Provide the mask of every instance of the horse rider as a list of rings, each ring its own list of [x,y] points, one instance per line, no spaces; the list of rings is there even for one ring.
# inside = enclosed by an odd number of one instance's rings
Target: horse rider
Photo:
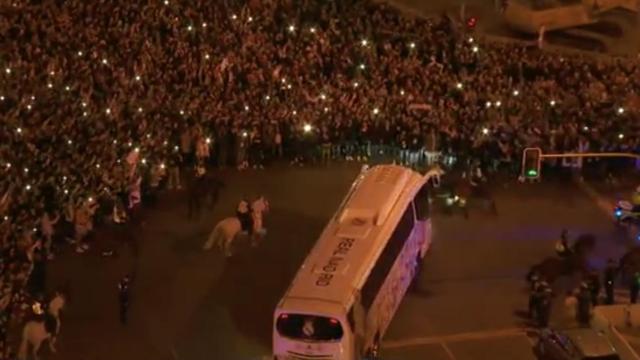
[[[560,236],[560,240],[556,243],[555,249],[557,253],[560,257],[564,257],[570,255],[572,251],[570,246],[568,242],[568,231],[565,229],[563,229]]]
[[[236,212],[236,214],[241,224],[241,230],[246,231],[251,236],[253,232],[253,221],[251,211],[250,203],[245,199],[244,199],[239,202]]]

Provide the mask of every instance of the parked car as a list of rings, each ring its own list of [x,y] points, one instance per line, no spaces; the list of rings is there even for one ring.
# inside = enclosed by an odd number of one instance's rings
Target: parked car
[[[605,334],[590,328],[574,328],[572,329],[561,330],[547,329],[541,331],[539,339],[535,346],[535,352],[539,359],[544,360],[620,360],[615,348]]]

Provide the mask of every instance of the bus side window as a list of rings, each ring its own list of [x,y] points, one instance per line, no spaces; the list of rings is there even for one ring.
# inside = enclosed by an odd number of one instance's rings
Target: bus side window
[[[429,184],[425,184],[419,191],[416,195],[414,199],[414,203],[416,212],[416,216],[418,221],[424,221],[429,219],[430,212],[429,195]]]
[[[368,312],[392,267],[410,235],[414,226],[414,214],[413,207],[410,203],[408,207],[404,212],[398,224],[394,230],[379,258],[377,260],[361,290],[362,307]]]

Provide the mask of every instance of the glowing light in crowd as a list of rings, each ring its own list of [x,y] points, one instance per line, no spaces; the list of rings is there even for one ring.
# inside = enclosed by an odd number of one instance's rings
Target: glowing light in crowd
[[[19,127],[16,129],[17,133],[21,134],[22,133],[22,129]]]
[[[100,164],[98,164],[100,163],[96,164],[96,168],[99,169],[100,169]]]
[[[375,115],[379,114],[379,108],[374,108],[372,112],[373,112],[374,116]]]
[[[486,135],[490,132],[489,131],[487,128],[483,128],[482,131],[483,134]]]
[[[68,91],[70,91],[70,87],[69,86],[65,86],[65,90]]]
[[[5,99],[5,97],[4,96],[0,96],[0,101],[4,101]]]
[[[193,29],[193,28],[190,24],[187,28],[187,29],[190,33]]]
[[[136,75],[135,78],[136,81],[140,81],[141,80],[141,76],[140,75]]]
[[[139,147],[137,147],[133,149],[135,150],[134,151],[137,153],[141,152],[140,151]]]
[[[474,38],[473,37],[469,37],[468,40],[469,43],[473,43],[474,42]]]
[[[108,60],[105,58],[102,59],[102,64],[106,64],[104,65],[108,64]]]
[[[201,26],[203,27],[201,28],[206,28],[207,27],[207,23],[205,22],[203,22]]]
[[[179,113],[180,115],[184,115],[184,111],[182,110],[180,110]]]
[[[321,100],[326,100],[326,95],[323,93],[321,93],[320,96]]]
[[[513,96],[519,96],[520,92],[518,90],[514,90],[513,92]]]
[[[29,171],[29,169],[25,167],[24,170],[25,173],[28,173]]]
[[[356,80],[353,84],[353,87],[356,88],[360,85],[359,84]]]
[[[7,74],[11,74],[11,69],[7,67],[5,70],[5,71]]]
[[[52,83],[48,83],[47,86],[48,88],[52,88],[53,86],[53,84]]]
[[[323,109],[325,113],[329,111],[329,108],[328,107],[324,107],[324,109]]]
[[[363,70],[365,69],[365,64],[360,64],[359,67],[362,71]]]
[[[248,135],[249,134],[245,131],[243,131],[242,134],[243,137],[247,137]]]
[[[236,20],[237,19],[237,15],[236,14],[232,14],[231,18],[232,20]]]
[[[4,218],[5,222],[6,221],[9,219],[8,216],[5,215]]]
[[[78,51],[77,54],[79,56],[83,56],[83,52],[82,51]]]
[[[253,17],[249,16],[248,21],[248,22],[252,22],[253,21]]]
[[[479,51],[479,47],[477,46],[473,46],[472,49],[473,53],[477,53]]]
[[[83,108],[87,106],[86,102],[82,102],[81,104]]]
[[[31,185],[29,184],[27,184],[25,188],[28,192],[29,191],[31,190]]]
[[[244,108],[245,111],[249,111],[249,109],[250,109],[248,105],[245,105]]]
[[[456,88],[458,89],[462,89],[463,88],[463,84],[459,82],[456,84]]]
[[[165,0],[164,3],[165,5],[169,5],[169,1],[167,0]]]
[[[83,116],[85,117],[89,114],[87,112],[83,112]]]
[[[489,101],[487,101],[485,105],[486,105],[486,108],[490,108],[492,105],[493,104]]]
[[[619,139],[623,139],[624,138],[624,134],[620,133],[618,136]]]
[[[550,104],[550,106],[554,107],[556,105],[556,101],[555,100],[551,100],[549,104]]]
[[[303,131],[307,133],[311,131],[312,130],[312,126],[309,124],[304,124],[303,129]]]
[[[69,140],[67,141],[68,145],[72,145],[72,140]]]
[[[211,143],[211,138],[206,138],[206,143],[209,144]]]
[[[105,113],[108,114],[106,115],[111,114],[111,109],[109,108],[108,107],[105,111]]]
[[[146,137],[148,139],[152,138],[151,137],[151,134],[147,134]]]
[[[132,147],[133,143],[132,145],[132,142],[128,142],[127,146],[128,144],[128,147]]]
[[[415,42],[411,42],[409,45],[409,46],[411,49],[415,49],[416,45]]]
[[[364,39],[362,40],[361,41],[361,46],[366,47],[368,44],[368,40]]]
[[[210,59],[210,55],[208,54],[209,53],[205,54],[205,59],[208,60]]]
[[[293,25],[291,25],[288,27],[288,31],[292,33],[295,32],[295,26]]]
[[[584,131],[588,131],[589,129],[589,127],[588,126],[584,126],[583,129]]]
[[[287,86],[287,89],[291,89],[292,87],[291,83],[290,85],[289,83]]]
[[[163,143],[163,146],[167,146],[168,145],[168,141],[166,139]]]
[[[32,105],[30,103],[28,106],[27,104],[27,109],[30,110],[32,109]]]
[[[179,147],[177,145],[175,146],[174,147],[174,151],[178,151]]]
[[[265,98],[266,101],[269,101],[270,100],[270,96],[268,95],[266,95]]]
[[[293,114],[294,116],[297,115],[297,111],[295,110],[293,110],[292,112],[292,116]]]
[[[140,107],[136,110],[140,113],[143,111],[142,107]]]
[[[316,28],[315,27],[311,27],[310,30],[311,33],[315,33],[316,32]]]
[[[496,107],[500,107],[501,105],[501,101],[496,101],[495,104]]]
[[[35,96],[32,95],[30,98],[32,101],[35,101]]]
[[[163,163],[161,163],[160,166],[161,169],[165,169],[165,164]]]
[[[625,111],[625,109],[621,107],[620,106],[617,110],[618,114],[623,114]]]
[[[68,194],[68,190],[66,188],[64,191],[64,194]]]
[[[405,95],[405,91],[404,90],[400,90],[400,95],[403,96]]]
[[[12,164],[10,163],[6,163],[6,168],[8,168],[6,169],[11,168]]]
[[[144,158],[141,160],[142,164],[146,164],[147,162],[146,158]]]

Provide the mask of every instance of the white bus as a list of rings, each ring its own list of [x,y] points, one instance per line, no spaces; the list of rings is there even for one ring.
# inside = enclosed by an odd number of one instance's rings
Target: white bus
[[[273,352],[275,360],[354,360],[375,357],[378,352],[380,341],[413,278],[421,267],[422,259],[431,244],[431,224],[429,216],[429,176],[441,174],[439,168],[424,175],[397,165],[383,165],[363,170],[353,184],[348,194],[323,231],[319,239],[297,273],[292,283],[275,309],[273,337]]]

